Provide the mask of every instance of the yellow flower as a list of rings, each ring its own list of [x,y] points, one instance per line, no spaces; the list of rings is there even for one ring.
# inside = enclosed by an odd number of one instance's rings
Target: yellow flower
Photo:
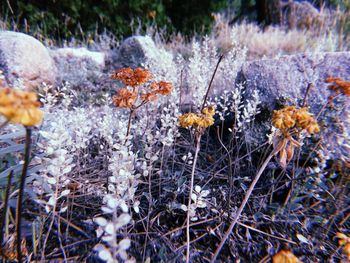
[[[193,126],[197,124],[199,120],[199,117],[194,113],[187,113],[180,116],[179,117],[179,125],[183,128],[187,128],[191,126]]]
[[[33,126],[41,123],[43,116],[43,112],[39,109],[40,105],[37,99],[37,95],[32,92],[20,91],[8,88],[0,88],[0,114],[4,116],[9,122],[21,124],[25,126]]]
[[[215,119],[214,121],[213,115],[215,114],[215,110],[213,107],[203,108],[203,113],[198,114],[192,113],[188,113],[184,114],[179,117],[179,123],[181,127],[186,128],[190,127],[190,126],[202,128],[206,128],[214,124]]]
[[[309,113],[307,108],[305,107],[298,109],[293,106],[288,106],[278,111],[274,111],[272,119],[272,124],[277,128],[285,132],[289,129],[293,128],[296,126],[305,130],[310,134],[316,133],[320,131],[320,129],[314,117]]]
[[[342,233],[338,232],[337,231],[336,236],[338,239],[339,237],[338,244],[341,246],[343,246],[343,251],[347,256],[349,261],[350,259],[350,237],[349,237]]]
[[[198,119],[197,123],[196,123],[199,127],[206,128],[214,124],[214,118],[212,116],[208,115],[201,115]]]
[[[211,106],[207,107],[202,110],[202,112],[204,115],[214,116],[215,114],[215,107]]]
[[[299,263],[303,262],[299,260],[291,251],[282,249],[277,254],[272,257],[272,262],[275,263]]]
[[[295,117],[294,119],[295,107],[293,106],[289,106],[277,111],[274,111],[272,119],[272,122],[275,127],[284,130],[282,129],[286,129],[291,128],[295,126]]]

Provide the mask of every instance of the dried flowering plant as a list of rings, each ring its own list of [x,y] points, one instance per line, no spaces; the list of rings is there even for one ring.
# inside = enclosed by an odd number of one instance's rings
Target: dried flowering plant
[[[303,262],[301,261],[289,250],[282,249],[276,254],[272,257],[272,262],[275,263],[299,263]]]
[[[126,86],[118,90],[117,93],[112,99],[115,106],[121,108],[126,108],[130,110],[129,117],[127,132],[126,136],[128,136],[130,132],[131,122],[136,110],[149,102],[157,100],[159,94],[160,95],[166,96],[171,94],[173,87],[171,83],[164,81],[156,82],[152,82],[149,86],[147,92],[140,91],[140,86],[148,82],[152,79],[152,74],[148,70],[140,68],[133,69],[129,68],[125,68],[118,70],[113,74],[111,78],[120,81]],[[140,102],[137,106],[136,103],[140,98]]]
[[[343,251],[346,255],[348,260],[350,260],[350,237],[349,237],[342,233],[338,232],[337,234],[336,232],[336,237],[338,238],[338,242],[339,246],[343,246]]]
[[[9,122],[23,125],[26,130],[26,137],[24,161],[19,187],[18,194],[16,216],[16,222],[17,258],[18,262],[22,261],[21,219],[22,206],[25,182],[30,161],[31,139],[31,132],[32,134],[31,126],[33,126],[41,123],[43,117],[43,113],[39,108],[41,104],[38,101],[36,93],[17,90],[6,87],[1,87],[0,92],[0,114],[7,120],[2,126],[6,125]],[[8,177],[8,187],[10,187],[12,174],[11,172]],[[1,235],[1,241],[3,240],[2,233]],[[7,211],[7,207],[4,207],[5,211]],[[1,220],[4,220],[5,216],[3,216]],[[0,226],[3,226],[3,222],[1,222]],[[8,190],[6,194],[10,194]]]
[[[43,116],[43,112],[39,108],[41,104],[38,100],[36,93],[17,90],[2,87],[0,90],[0,115],[4,116],[8,122],[19,124],[26,126],[33,126],[41,123]]]
[[[213,125],[214,123],[215,108],[211,106],[202,109],[201,113],[194,113],[190,112],[179,116],[179,123],[180,127],[184,128],[188,128],[193,127],[195,130],[195,135],[197,143],[195,153],[194,159],[192,167],[190,187],[188,202],[187,209],[186,208],[187,214],[187,222],[186,229],[187,243],[187,247],[186,262],[190,262],[190,235],[189,231],[190,217],[193,216],[193,208],[192,201],[194,180],[194,176],[196,164],[198,158],[198,154],[200,149],[200,143],[201,137],[205,130],[207,128]]]
[[[310,134],[318,133],[320,130],[319,126],[316,120],[308,110],[306,107],[300,108],[293,106],[287,106],[279,110],[273,112],[272,123],[275,128],[280,130],[274,135],[272,140],[275,152],[279,154],[279,162],[284,169],[288,163],[293,157],[295,148],[301,147],[301,143],[292,136],[300,136],[301,132],[306,132]]]
[[[320,131],[320,129],[315,118],[308,111],[306,107],[300,108],[293,106],[288,106],[280,110],[273,112],[272,123],[278,130],[272,137],[273,145],[273,149],[259,169],[245,196],[243,201],[229,227],[210,261],[214,263],[227,239],[231,233],[251,195],[254,189],[256,184],[273,156],[280,153],[280,165],[285,168],[287,160],[291,160],[293,156],[295,147],[300,147],[302,144],[292,137],[295,136],[299,137],[299,136],[304,133],[312,134]]]

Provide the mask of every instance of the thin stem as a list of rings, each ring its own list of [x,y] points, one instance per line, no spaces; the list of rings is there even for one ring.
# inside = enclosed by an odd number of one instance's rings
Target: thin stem
[[[307,89],[304,96],[303,100],[302,105],[301,107],[305,107],[306,105],[307,97],[309,93],[311,88],[314,87],[313,84],[314,83],[309,83],[307,87]]]
[[[31,141],[31,135],[32,131],[30,127],[26,127],[26,133],[25,152],[24,163],[20,180],[20,181],[17,204],[16,217],[17,242],[17,259],[19,263],[23,262],[22,261],[21,248],[21,218],[22,206],[24,189],[25,185],[25,181],[29,164],[30,159]]]
[[[3,209],[0,221],[0,233],[1,231],[0,238],[0,246],[2,247],[3,240],[4,236],[4,231],[3,231],[5,223],[7,212],[8,203],[11,187],[13,175],[13,170],[11,170],[8,176],[7,186],[6,188],[5,197],[3,205]]]
[[[205,95],[201,109],[201,111],[204,109],[209,93],[215,76],[218,69],[219,65],[221,62],[224,56],[224,54],[222,54],[219,58],[218,62],[217,63],[211,79],[206,93]]]
[[[200,144],[201,134],[195,137],[197,137],[197,141],[194,159],[192,168],[191,177],[190,187],[188,203],[187,210],[187,221],[186,230],[187,244],[186,263],[189,263],[190,261],[190,213],[191,199],[193,191],[194,180],[194,176],[196,164],[198,158],[198,154],[200,149]]]
[[[128,125],[127,130],[126,137],[128,137],[130,133],[131,123],[133,115],[135,111],[136,110],[132,109],[131,108],[128,121]]]
[[[242,203],[237,212],[224,236],[221,241],[212,258],[210,262],[214,263],[221,250],[232,231],[238,220],[244,208],[248,201],[251,194],[254,189],[255,186],[272,157],[274,156],[275,152],[273,151],[266,159],[259,170],[249,188]]]

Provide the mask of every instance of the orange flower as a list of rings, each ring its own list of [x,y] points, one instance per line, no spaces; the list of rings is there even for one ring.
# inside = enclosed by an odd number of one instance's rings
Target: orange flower
[[[157,98],[157,93],[155,92],[148,92],[150,93],[143,94],[139,97],[141,97],[141,101],[142,100],[145,102],[151,101],[155,101]]]
[[[43,112],[39,109],[40,103],[37,99],[37,95],[33,92],[29,92],[16,90],[8,88],[0,88],[0,114],[4,116],[9,122],[14,123],[21,124],[25,126],[33,126],[41,123],[43,116]]]
[[[283,130],[286,129],[291,128],[295,126],[295,117],[294,119],[295,107],[293,106],[288,106],[278,111],[274,111],[272,119],[272,122],[275,127]]]
[[[324,81],[327,83],[331,83],[333,84],[328,87],[338,92],[340,91],[341,92],[345,95],[348,96],[350,96],[350,81],[347,81],[337,77],[329,77]]]
[[[156,92],[163,95],[170,95],[171,92],[173,88],[171,83],[163,81],[161,81],[157,83],[156,82],[151,84],[151,89]]]
[[[299,263],[303,262],[299,260],[291,251],[282,249],[277,254],[272,257],[272,262],[275,263]]]
[[[320,131],[320,129],[316,121],[312,115],[306,107],[299,109],[293,106],[288,106],[278,111],[274,111],[272,119],[272,125],[284,132],[296,126],[301,128],[305,130],[310,134],[316,133]]]
[[[338,239],[338,244],[341,246],[343,246],[343,251],[347,256],[349,261],[350,259],[350,237],[349,237],[342,233],[338,232],[337,231],[336,236],[339,240]]]
[[[117,91],[117,95],[112,97],[112,100],[115,105],[115,106],[123,108],[130,108],[130,109],[134,108],[137,97],[138,96],[136,92],[132,91],[130,91],[126,88],[122,88]]]
[[[132,86],[132,87],[143,84],[150,80],[152,77],[149,71],[145,69],[139,68],[137,68],[134,70],[130,68],[125,68],[118,70],[113,74],[111,78],[113,79],[122,81],[125,85]]]

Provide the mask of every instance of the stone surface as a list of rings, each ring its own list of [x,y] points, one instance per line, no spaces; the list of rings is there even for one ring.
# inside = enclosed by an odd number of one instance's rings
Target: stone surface
[[[350,52],[335,52],[333,53],[324,53],[302,54],[282,57],[278,59],[271,59],[248,62],[244,64],[237,80],[238,83],[244,83],[246,90],[246,96],[249,98],[254,90],[258,90],[261,100],[261,107],[263,114],[260,124],[252,134],[252,137],[256,138],[259,144],[265,139],[266,127],[269,127],[270,117],[273,110],[285,105],[301,105],[309,83],[313,83],[307,97],[307,106],[309,106],[309,111],[316,115],[327,102],[330,95],[335,95],[328,87],[329,84],[325,83],[325,79],[330,76],[339,77],[349,81],[350,77]],[[337,102],[333,110],[326,114],[320,114],[322,136],[331,156],[350,156],[350,146],[347,141],[350,134],[350,98],[342,95]]]
[[[123,42],[118,50],[113,57],[114,65],[116,68],[129,67],[137,67],[142,66],[148,61],[157,61],[161,62],[161,59],[164,55],[164,50],[157,48],[154,42],[150,37],[146,36],[133,36],[128,38]]]
[[[21,33],[9,31],[0,31],[0,68],[4,73],[6,81],[9,85],[22,86],[28,89],[32,89],[38,87],[44,82],[48,84],[55,84],[57,70],[53,61],[46,47],[36,39],[28,35]]]
[[[53,59],[58,70],[57,83],[60,84],[64,82],[69,83],[71,87],[76,88],[81,88],[87,90],[92,90],[96,89],[100,87],[99,83],[104,77],[105,62],[106,58],[105,54],[101,52],[96,52],[90,51],[85,48],[58,48],[60,49],[51,50],[50,54]]]
[[[248,94],[255,89],[259,91],[263,105],[270,111],[276,108],[277,103],[277,99],[282,101],[287,100],[294,104],[303,99],[309,83],[312,83],[313,85],[309,92],[307,99],[308,104],[311,106],[311,110],[315,112],[321,108],[323,104],[327,102],[330,91],[327,87],[325,80],[328,76],[334,76],[346,79],[350,78],[350,52],[336,52],[332,53],[320,53],[304,54],[285,56],[278,59],[271,59],[248,62],[244,64],[240,73],[239,79],[246,82],[247,92]]]
[[[294,1],[288,1],[283,4],[284,8],[284,22],[291,28],[297,28],[304,29],[313,27],[318,26],[322,26],[325,22],[327,14],[322,13],[310,3],[307,1],[296,2]]]

